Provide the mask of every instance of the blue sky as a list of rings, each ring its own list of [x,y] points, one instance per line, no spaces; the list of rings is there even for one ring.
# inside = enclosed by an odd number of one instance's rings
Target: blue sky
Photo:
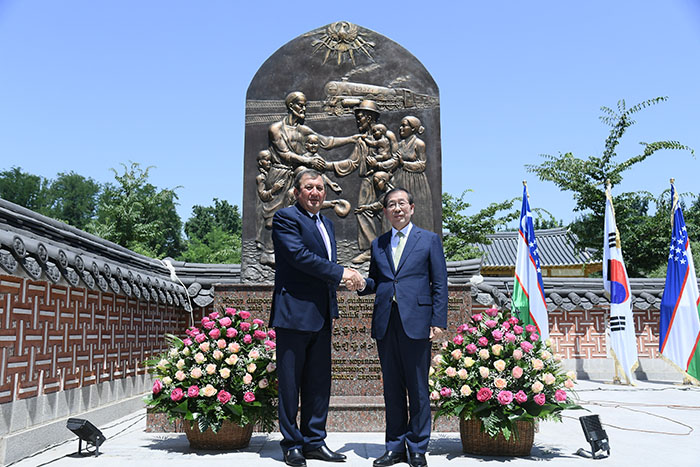
[[[456,195],[470,187],[471,213],[489,203],[520,196],[523,178],[528,180],[531,206],[544,208],[566,222],[574,218],[572,196],[524,171],[524,164],[541,162],[539,155],[571,152],[579,156],[601,153],[609,129],[598,120],[600,106],[615,107],[619,98],[631,105],[655,96],[669,96],[669,101],[640,113],[617,153],[627,157],[638,153],[640,141],[676,140],[700,150],[700,2],[691,0],[637,1],[348,2],[258,2],[159,0],[0,0],[0,170],[15,166],[49,178],[71,170],[102,182],[114,180],[110,170],[130,161],[153,166],[151,181],[159,187],[179,187],[180,214],[186,221],[194,204],[209,205],[215,197],[241,206],[245,99],[248,84],[261,64],[282,45],[301,34],[334,21],[346,20],[376,31],[403,45],[427,67],[440,87],[443,158],[443,190]],[[661,152],[628,172],[621,189],[661,192],[675,176],[678,191],[700,193],[700,162],[684,151]]]

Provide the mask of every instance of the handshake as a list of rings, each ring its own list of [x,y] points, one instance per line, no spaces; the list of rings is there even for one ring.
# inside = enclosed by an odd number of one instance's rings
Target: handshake
[[[350,268],[344,268],[342,279],[345,286],[351,291],[363,290],[366,284],[364,279],[357,270]]]

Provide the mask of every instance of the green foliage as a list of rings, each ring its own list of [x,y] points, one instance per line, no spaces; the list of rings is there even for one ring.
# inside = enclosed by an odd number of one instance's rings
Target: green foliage
[[[107,183],[99,198],[97,217],[87,228],[95,234],[139,253],[158,258],[166,256],[177,257],[183,249],[183,240],[181,235],[182,223],[176,209],[177,194],[174,189],[159,189],[147,181],[151,167],[142,169],[138,163],[133,163],[128,167],[123,163],[124,173],[120,174],[113,168],[117,184]]]
[[[479,257],[482,253],[472,244],[479,243],[490,244],[487,236],[504,227],[509,222],[518,218],[519,213],[515,210],[504,214],[500,212],[513,209],[513,204],[518,198],[491,204],[474,215],[467,215],[463,212],[472,205],[465,200],[466,193],[473,190],[465,190],[459,198],[444,192],[442,196],[443,208],[443,226],[449,233],[445,236],[443,244],[447,260],[451,261],[462,260]]]
[[[87,178],[72,171],[68,173],[59,173],[56,179],[51,182],[47,191],[49,200],[48,215],[80,229],[85,229],[96,213],[98,195],[101,189],[101,185],[91,178]]]
[[[11,169],[0,172],[0,197],[6,200],[42,214],[46,214],[47,208],[47,180],[42,177],[24,172],[18,167],[12,167]]]
[[[206,206],[194,205],[193,210],[193,215],[185,224],[185,231],[188,237],[187,248],[182,254],[179,259],[183,261],[202,263],[241,263],[241,217],[237,206],[214,198],[212,206]]]
[[[641,110],[665,101],[668,97],[657,97],[627,108],[624,99],[618,102],[617,111],[603,106],[601,121],[612,128],[606,139],[602,156],[590,156],[585,159],[577,158],[571,152],[559,156],[543,155],[545,161],[538,165],[526,165],[527,170],[534,173],[542,180],[551,181],[562,190],[572,192],[576,204],[574,210],[583,214],[570,227],[579,239],[579,247],[600,250],[603,243],[605,201],[605,183],[609,180],[612,188],[622,182],[624,172],[661,150],[686,150],[694,157],[694,149],[675,141],[658,141],[650,143],[641,142],[642,151],[619,163],[617,148],[627,129],[635,123],[632,116]],[[618,229],[622,229],[623,248],[628,272],[632,275],[645,275],[656,269],[665,258],[665,248],[658,249],[659,245],[668,243],[669,228],[662,229],[659,217],[650,215],[650,204],[656,202],[660,217],[671,212],[664,207],[661,197],[655,201],[650,193],[640,192],[618,193],[613,199]],[[625,243],[631,247],[625,249]]]

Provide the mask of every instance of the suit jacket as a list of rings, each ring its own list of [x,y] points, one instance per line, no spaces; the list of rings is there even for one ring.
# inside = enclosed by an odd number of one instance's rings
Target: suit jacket
[[[391,246],[391,230],[372,241],[370,269],[365,288],[360,295],[376,293],[372,323],[372,337],[382,339],[386,333],[391,312],[393,297],[396,296],[399,313],[406,335],[413,339],[428,339],[431,326],[446,328],[448,297],[446,262],[440,237],[436,234],[413,225],[405,245],[398,267],[394,268]]]
[[[324,241],[314,221],[300,205],[296,205],[276,211],[273,220],[272,236],[275,254],[275,282],[270,320],[270,326],[303,331],[318,331],[322,328],[327,317],[338,318],[336,290],[342,278],[344,268],[336,263],[337,257],[334,229],[332,222],[319,214],[330,238],[333,261],[329,261]]]

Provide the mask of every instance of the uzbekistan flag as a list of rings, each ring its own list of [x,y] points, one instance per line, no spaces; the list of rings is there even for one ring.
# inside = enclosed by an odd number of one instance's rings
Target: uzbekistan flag
[[[610,315],[609,320],[610,342],[610,350],[617,369],[621,369],[629,385],[632,381],[632,372],[638,365],[637,345],[631,303],[631,295],[628,277],[622,254],[620,239],[616,224],[609,183],[606,190],[605,227],[603,257],[603,270],[604,288],[610,300]]]
[[[513,302],[513,309],[518,313],[519,317],[525,325],[531,324],[537,327],[538,332],[543,340],[549,338],[548,316],[540,265],[539,250],[535,236],[532,217],[528,200],[527,186],[525,184],[523,192],[523,198],[520,221],[514,283]]]
[[[700,338],[700,308],[697,278],[694,266],[686,227],[682,211],[678,202],[678,197],[672,180],[671,191],[673,201],[672,236],[669,253],[666,280],[660,310],[660,353],[688,375],[696,379],[700,379],[700,351],[697,346]]]

